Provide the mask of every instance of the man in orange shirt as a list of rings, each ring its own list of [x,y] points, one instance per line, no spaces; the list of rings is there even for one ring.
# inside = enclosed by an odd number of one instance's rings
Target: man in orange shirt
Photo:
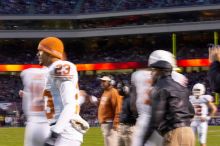
[[[122,96],[120,96],[117,90],[113,86],[115,81],[110,77],[108,76],[102,76],[104,77],[100,78],[101,82],[101,86],[103,87],[104,91],[101,97],[99,106],[98,111],[98,118],[100,125],[101,123],[101,128],[104,138],[104,142],[105,146],[117,146],[118,144],[117,128],[119,123],[119,115],[121,110],[122,100]]]

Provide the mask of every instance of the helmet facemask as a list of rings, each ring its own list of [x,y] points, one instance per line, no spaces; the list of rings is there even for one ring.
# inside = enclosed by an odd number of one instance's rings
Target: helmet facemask
[[[200,96],[205,94],[205,86],[202,84],[198,83],[194,85],[192,91],[193,95],[196,96]]]

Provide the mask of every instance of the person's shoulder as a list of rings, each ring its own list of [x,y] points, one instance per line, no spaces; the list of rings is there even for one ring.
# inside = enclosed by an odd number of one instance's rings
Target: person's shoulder
[[[109,91],[114,94],[120,95],[119,94],[118,90],[114,87],[112,87]]]
[[[62,68],[60,67],[69,68],[76,68],[76,65],[71,62],[67,61],[59,60],[54,62],[50,65],[49,69],[52,70],[56,68]]]
[[[25,72],[23,73],[30,72],[35,72],[41,70],[41,68],[28,68],[24,70],[23,69],[22,73]]]
[[[20,75],[21,76],[29,75],[32,74],[36,73],[41,72],[42,69],[40,68],[28,68],[24,70],[23,70]]]
[[[118,91],[115,87],[112,87],[111,90],[115,92],[119,92]]]
[[[201,98],[208,101],[213,101],[213,96],[209,95],[201,95],[201,97],[199,98]]]
[[[188,90],[188,88],[184,86],[177,81],[175,80],[171,77],[167,80],[168,81],[164,83],[170,86],[179,90],[181,89],[182,90]]]
[[[175,81],[170,77],[162,79],[159,83],[158,81],[158,83],[156,87],[157,87],[158,91],[163,92],[167,92],[169,93],[177,96],[179,94],[185,93],[183,94],[188,97],[189,97],[190,93],[188,88],[183,86],[177,82]]]
[[[58,77],[70,77],[72,78],[73,76],[77,76],[77,71],[76,66],[72,63],[68,61],[59,60],[54,62],[50,65],[49,69],[49,73],[51,76]]]
[[[159,79],[154,85],[155,87],[160,88],[166,88],[171,87],[171,84],[172,86],[174,82],[171,80],[170,81],[168,77],[166,77]]]
[[[195,96],[194,95],[190,95],[189,98],[190,100],[195,99]]]

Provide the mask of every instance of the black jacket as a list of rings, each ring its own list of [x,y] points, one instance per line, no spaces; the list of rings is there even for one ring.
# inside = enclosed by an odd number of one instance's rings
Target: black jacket
[[[151,91],[152,107],[152,116],[150,122],[149,129],[146,129],[145,137],[144,142],[147,141],[151,134],[152,134],[153,130],[157,130],[162,136],[171,130],[172,130],[176,128],[186,126],[190,126],[191,119],[193,118],[194,114],[194,110],[192,105],[189,100],[189,94],[190,96],[189,90],[173,80],[170,75],[162,75],[157,81],[153,87],[154,87],[152,93]]]
[[[215,92],[220,93],[220,62],[216,61],[212,63],[208,72],[208,78],[210,83],[211,89]]]
[[[123,100],[122,109],[120,116],[120,123],[131,125],[135,125],[137,117],[139,116],[131,110],[131,106],[129,105],[131,105],[130,101],[130,97],[128,97],[124,96]]]
[[[136,121],[136,120],[138,116],[137,112],[133,110],[131,104],[132,106],[131,102],[133,102],[130,97],[132,96],[131,92],[126,92],[124,89],[126,85],[124,85],[124,83],[119,84],[121,85],[117,85],[117,89],[118,89],[120,95],[123,96],[122,109],[121,108],[120,119],[119,118],[120,122],[121,123],[129,125],[135,125]],[[127,86],[129,89],[130,90],[129,86]]]

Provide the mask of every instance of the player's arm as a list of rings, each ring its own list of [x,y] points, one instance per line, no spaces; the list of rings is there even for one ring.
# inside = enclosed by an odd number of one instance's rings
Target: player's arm
[[[24,89],[21,89],[21,91],[20,89],[18,93],[19,95],[22,99],[22,109],[25,114],[27,114],[29,110],[30,103],[30,99],[28,99],[28,92],[24,91]],[[26,74],[27,71],[26,70],[22,71],[20,75],[22,82],[22,83],[25,89],[26,83],[25,85],[25,80],[24,80],[26,76],[27,72]]]
[[[164,93],[160,91],[156,91],[159,89],[153,89],[151,97],[152,101],[151,106],[151,112],[148,116],[148,120],[146,122],[148,123],[145,129],[142,129],[145,131],[144,135],[143,146],[145,142],[147,142],[150,137],[155,129],[156,128],[158,127],[160,121],[162,121],[166,110],[166,106],[165,106],[167,103],[165,99],[167,98],[165,98],[167,94]]]
[[[206,95],[207,105],[210,109],[210,111],[209,115],[204,118],[205,117],[201,117],[201,121],[203,122],[209,120],[213,117],[214,117],[216,112],[217,112],[217,108],[213,102],[213,97],[209,95]]]
[[[79,114],[80,106],[77,100],[78,96],[78,88],[76,88],[77,84],[77,82],[76,84],[77,79],[74,81],[70,81],[68,80],[61,83],[60,89],[60,93],[63,104],[64,107],[62,112],[61,113],[60,117],[59,117],[54,129],[56,130],[54,130],[57,134],[59,131],[59,133],[63,131],[67,124],[68,126],[69,122],[76,130],[83,134],[89,129],[89,125]]]
[[[76,84],[73,82],[69,80],[63,80],[65,81],[61,81],[60,86],[59,88],[61,97],[63,104],[63,109],[53,129],[53,131],[57,133],[61,133],[64,129],[70,122],[70,121],[76,113],[77,115],[78,113],[79,107],[78,103],[77,103],[75,98],[76,94],[76,90],[73,90],[76,88],[74,88]]]
[[[87,102],[97,105],[99,101],[98,102],[98,98],[92,95],[90,95],[84,90],[80,90],[79,93],[79,104],[82,105],[82,104]]]
[[[112,105],[113,109],[114,107],[114,113],[113,126],[114,130],[115,128],[116,130],[119,123],[119,116],[121,111],[122,101],[122,96],[120,96],[118,92],[116,91],[118,90],[113,90],[111,99]]]
[[[208,101],[208,105],[211,111],[210,110],[210,115],[211,117],[215,116],[216,111],[217,113],[217,108],[215,104],[214,103],[210,101],[209,103]]]
[[[54,144],[60,133],[63,132],[65,127],[69,125],[71,120],[75,114],[79,111],[76,111],[80,108],[76,106],[79,105],[76,103],[75,98],[77,92],[75,87],[76,83],[71,81],[72,80],[64,79],[59,79],[57,86],[60,92],[61,99],[63,104],[63,109],[53,128],[51,129],[51,133],[50,137],[46,140],[44,146],[54,146]]]

